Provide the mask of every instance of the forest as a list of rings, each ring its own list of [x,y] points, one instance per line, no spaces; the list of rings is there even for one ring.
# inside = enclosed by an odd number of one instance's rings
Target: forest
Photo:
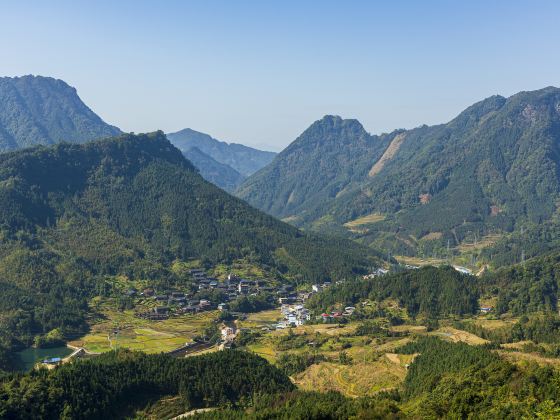
[[[5,351],[30,346],[36,336],[58,329],[67,337],[87,332],[86,318],[90,313],[89,301],[94,297],[111,295],[110,278],[121,275],[130,280],[149,280],[155,286],[167,287],[186,283],[189,279],[171,269],[174,262],[198,259],[206,269],[217,263],[229,263],[239,258],[265,268],[282,281],[299,283],[353,277],[381,259],[373,251],[343,239],[323,237],[305,233],[254,209],[204,180],[176,148],[171,145],[162,132],[143,135],[124,135],[81,145],[61,144],[48,147],[41,146],[0,154],[0,368],[9,366],[12,362],[4,356]],[[263,302],[241,302],[246,306],[263,307]]]
[[[167,395],[176,395],[180,397],[185,411],[195,408],[212,406],[235,405],[241,401],[248,402],[256,394],[274,394],[293,390],[294,386],[284,374],[258,356],[233,350],[194,357],[180,359],[165,355],[147,355],[142,353],[120,350],[91,359],[64,365],[54,370],[41,369],[24,375],[14,374],[4,377],[0,383],[0,418],[19,419],[89,419],[125,416],[146,405],[148,401]]]
[[[402,307],[406,308],[411,317],[421,316],[427,318],[437,318],[452,315],[460,315],[473,314],[478,311],[478,302],[479,292],[475,278],[461,273],[450,267],[426,267],[416,270],[410,270],[365,280],[359,279],[331,287],[322,293],[314,296],[310,299],[309,307],[319,310],[332,308],[336,305],[347,306],[352,306],[364,299],[369,299],[379,301],[390,298],[397,300]]]

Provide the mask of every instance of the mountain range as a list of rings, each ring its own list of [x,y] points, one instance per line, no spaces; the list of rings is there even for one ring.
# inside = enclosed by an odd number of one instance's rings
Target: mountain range
[[[343,239],[325,238],[303,232],[253,208],[203,179],[193,165],[170,143],[162,132],[141,135],[128,134],[78,145],[65,143],[52,146],[41,146],[0,154],[0,316],[0,347],[13,347],[15,343],[29,342],[34,334],[62,327],[68,332],[87,329],[84,318],[91,312],[87,299],[104,294],[113,287],[111,276],[122,276],[130,281],[147,280],[163,288],[182,281],[175,265],[196,259],[209,267],[241,260],[261,268],[279,280],[316,281],[360,274],[381,261],[367,248]]]
[[[82,102],[75,89],[63,81],[48,77],[34,76],[13,77],[0,77],[0,151],[14,150],[39,144],[53,144],[62,141],[73,143],[83,143],[90,140],[106,137],[114,136],[121,133],[119,129],[106,123]]]
[[[21,77],[0,77],[0,152],[14,150],[41,144],[48,145],[61,142],[78,143],[119,135],[121,130],[106,123],[81,101],[75,89],[63,81],[54,78],[30,75]],[[265,152],[235,143],[230,144],[216,140],[208,135],[189,129],[167,135],[195,166],[203,177],[218,186],[231,192],[249,175],[269,163],[276,154],[272,152]]]
[[[237,195],[256,207],[301,227],[319,231],[334,230],[348,234],[363,242],[386,247],[396,252],[413,254],[419,247],[440,248],[478,240],[487,235],[530,230],[543,223],[555,223],[559,215],[560,183],[560,89],[550,87],[536,91],[522,92],[510,97],[492,96],[469,107],[448,123],[434,126],[423,126],[410,130],[397,130],[389,134],[369,135],[358,121],[328,116],[314,123],[268,165],[244,181],[237,191]]]
[[[193,147],[183,152],[183,155],[196,167],[203,178],[226,191],[231,192],[235,190],[243,181],[246,177],[228,165],[217,161],[210,156],[204,153],[196,147]]]
[[[233,190],[248,176],[265,166],[272,161],[277,153],[259,150],[236,143],[228,143],[215,139],[209,135],[188,128],[177,132],[166,134],[170,141],[190,159],[192,157],[202,176],[206,179],[229,191]],[[196,148],[196,152],[189,152]]]

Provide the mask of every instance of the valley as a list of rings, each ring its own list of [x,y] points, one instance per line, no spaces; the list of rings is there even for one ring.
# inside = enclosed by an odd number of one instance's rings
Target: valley
[[[444,20],[445,5],[426,16],[427,3],[407,20],[412,4],[392,14],[355,14],[356,4],[299,5],[282,18],[284,3],[256,19],[267,5],[220,4],[206,21],[198,13],[206,4],[144,5],[117,5],[118,13],[101,13],[108,5],[82,5],[37,6],[23,20],[10,17],[17,4],[6,4],[4,31],[21,30],[6,37],[6,69],[14,68],[13,49],[26,53],[24,68],[35,63],[80,84],[80,91],[61,79],[39,76],[0,77],[0,419],[260,420],[457,419],[560,419],[560,89],[549,85],[550,76],[528,77],[553,67],[554,54],[530,57],[554,37],[552,33],[532,43],[536,31],[556,27],[536,6],[515,22],[517,5],[492,12],[492,20],[478,10],[473,26],[461,25],[477,7],[470,3],[457,20]],[[47,43],[49,22],[64,16],[59,36]],[[217,139],[190,126],[260,147]],[[157,22],[168,8],[181,10],[162,25]],[[459,53],[468,65],[453,69],[458,60],[441,59]],[[100,115],[120,121],[122,129],[107,123]],[[96,27],[106,32],[97,48]],[[520,32],[514,50],[503,49]],[[472,48],[472,39],[483,40],[484,48]],[[141,49],[129,48],[141,34]],[[359,119],[329,114],[342,111]],[[437,55],[429,50],[436,38]],[[101,111],[91,110],[81,96]],[[463,31],[469,42],[458,42]],[[68,19],[78,9],[80,19]],[[51,53],[55,44],[63,56]]]

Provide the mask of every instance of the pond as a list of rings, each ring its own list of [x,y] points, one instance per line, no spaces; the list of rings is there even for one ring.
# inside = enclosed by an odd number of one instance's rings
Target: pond
[[[35,348],[31,347],[17,353],[20,361],[20,369],[23,371],[27,371],[33,368],[36,363],[46,359],[58,357],[62,358],[67,356],[71,354],[73,350],[65,346],[58,346],[60,347],[44,348]]]

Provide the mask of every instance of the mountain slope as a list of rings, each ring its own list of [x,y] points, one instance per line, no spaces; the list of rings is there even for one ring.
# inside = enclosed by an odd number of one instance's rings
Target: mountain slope
[[[217,140],[206,134],[195,131],[188,128],[178,132],[167,134],[167,136],[172,143],[183,152],[195,147],[218,162],[230,166],[238,172],[247,177],[269,163],[270,163],[276,154],[273,152],[262,151],[239,144],[233,143],[228,143]]]
[[[370,251],[348,241],[322,238],[306,234],[259,211],[204,180],[193,166],[166,138],[162,132],[143,135],[128,135],[77,145],[64,143],[48,147],[42,146],[0,154],[0,316],[0,349],[31,341],[34,335],[62,327],[66,334],[86,329],[85,317],[91,312],[88,302],[93,296],[109,296],[117,277],[131,282],[148,281],[151,286],[165,290],[174,285],[184,285],[189,280],[175,269],[175,265],[196,259],[209,268],[220,263],[230,264],[239,259],[262,268],[279,280],[315,281],[353,276],[379,261]]]
[[[62,141],[78,143],[119,134],[121,130],[107,124],[84,104],[79,98],[75,89],[69,86],[65,82],[51,78],[36,76],[25,76],[13,78],[6,77],[0,78],[0,151],[12,150],[39,144],[53,144]]]
[[[126,241],[134,241],[163,261],[178,258],[204,257],[215,262],[243,256],[253,252],[255,258],[269,264],[278,264],[274,253],[282,247],[289,253],[300,244],[312,246],[307,253],[311,257],[319,247],[329,249],[329,241],[304,235],[296,229],[256,210],[205,181],[191,164],[168,141],[162,132],[146,135],[124,135],[116,138],[79,145],[60,144],[50,148],[37,148],[0,155],[0,225],[9,232],[44,229],[58,240],[66,235],[75,236],[81,227],[91,228],[95,224],[101,225]],[[327,276],[330,269],[337,270],[336,266],[326,262],[319,267],[308,267],[313,271]]]
[[[357,130],[349,137],[335,127],[319,133],[319,143],[307,134],[317,122],[275,159],[273,163],[246,180],[238,190],[238,194],[252,204],[272,214],[297,220],[303,226],[321,228],[325,221],[337,226],[353,221],[360,225],[355,236],[367,243],[378,243],[389,236],[399,241],[399,252],[408,252],[418,246],[417,240],[428,236],[430,242],[442,248],[448,243],[456,245],[466,240],[472,241],[486,234],[510,232],[532,224],[537,224],[557,218],[560,195],[560,89],[551,87],[532,92],[522,92],[509,98],[494,96],[473,105],[447,124],[397,132],[377,138],[369,144],[365,143],[366,133]],[[296,207],[292,206],[290,198],[298,191],[317,191],[317,180],[328,179],[344,178],[344,189],[338,187],[321,194],[321,208],[316,208],[317,196],[309,193],[300,197]],[[353,155],[344,165],[334,166],[332,161],[344,162],[339,155],[348,156],[352,147],[362,151]],[[366,215],[378,215],[372,223],[355,220]],[[334,151],[330,145],[338,140],[349,145]],[[299,178],[298,188],[294,189],[294,178]]]
[[[203,178],[210,182],[227,191],[231,192],[235,190],[245,178],[244,176],[228,165],[219,162],[201,151],[197,147],[193,147],[183,152],[183,154],[199,171]]]
[[[273,162],[246,180],[238,189],[236,194],[253,205],[278,217],[287,218],[297,224],[304,224],[318,219],[327,214],[323,210],[341,194],[355,186],[355,181],[365,178],[372,164],[381,157],[384,150],[396,134],[371,137],[357,120],[344,120],[337,116],[326,116],[311,125],[307,130],[275,158]]]

